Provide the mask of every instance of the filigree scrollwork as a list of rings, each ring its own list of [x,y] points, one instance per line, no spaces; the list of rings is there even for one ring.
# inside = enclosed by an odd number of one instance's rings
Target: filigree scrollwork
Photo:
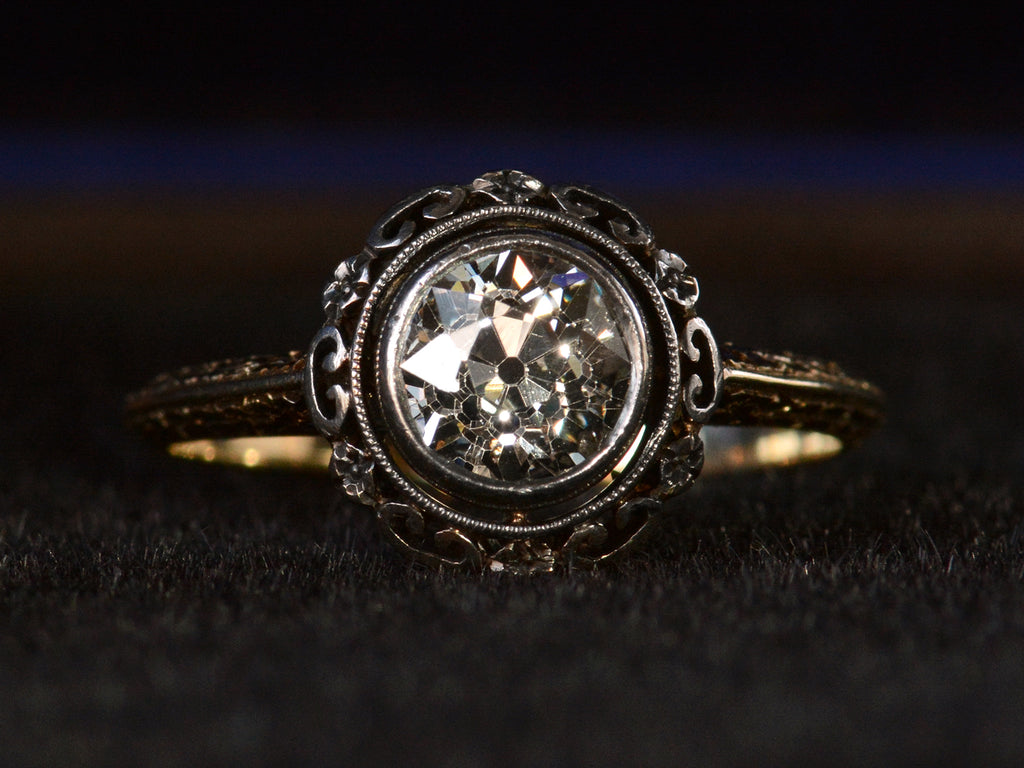
[[[425,536],[425,521],[421,512],[415,507],[408,504],[393,502],[383,504],[377,511],[378,518],[387,528],[391,532],[402,537],[409,546],[419,544]]]
[[[333,440],[339,436],[349,408],[349,393],[344,384],[349,360],[348,350],[337,328],[327,324],[315,337],[310,349],[304,375],[306,401],[315,426],[326,437]]]
[[[407,199],[384,215],[374,226],[367,239],[367,247],[374,253],[399,248],[412,237],[416,230],[416,217],[423,208],[431,204],[436,196],[436,191],[431,189]]]
[[[662,504],[660,500],[651,497],[637,496],[620,506],[613,514],[609,528],[614,546],[610,547],[598,562],[603,562],[631,548],[650,531],[661,512]]]
[[[661,504],[655,499],[649,497],[637,496],[623,504],[614,512],[612,519],[617,530],[631,532],[630,536],[635,536],[642,528],[646,527],[661,509]]]
[[[325,288],[323,305],[329,322],[338,323],[357,314],[372,282],[371,267],[373,256],[367,249],[342,262],[335,271],[334,280]]]
[[[654,252],[655,272],[655,282],[665,299],[674,303],[687,312],[693,309],[699,296],[699,288],[696,278],[688,272],[688,268],[684,260],[676,254],[662,249],[658,249]]]
[[[442,198],[423,208],[423,218],[433,222],[454,214],[462,208],[467,198],[467,193],[464,187],[453,187],[449,188],[438,188],[437,193]]]
[[[688,416],[699,424],[709,420],[721,396],[723,373],[719,352],[715,341],[706,323],[698,317],[693,317],[688,320],[682,338],[682,344],[684,355],[684,374],[688,373],[689,377],[686,383],[683,401]],[[688,360],[690,365],[685,365]]]
[[[660,498],[671,497],[688,489],[699,475],[704,463],[704,455],[703,442],[696,433],[688,433],[663,447],[660,459],[660,482],[650,495]]]
[[[661,509],[661,502],[657,499],[644,496],[638,496],[626,502],[605,517],[602,522],[585,522],[576,527],[564,545],[563,553],[566,560],[576,567],[595,567],[604,563],[630,548],[643,536],[656,519]]]
[[[545,191],[545,185],[539,180],[520,171],[512,170],[505,170],[484,174],[473,181],[471,187],[472,192],[475,196],[483,198],[489,202],[494,202],[504,204],[522,204],[543,196]]]
[[[393,208],[379,220],[370,233],[366,247],[362,252],[343,261],[336,270],[333,281],[325,289],[323,305],[329,322],[338,324],[357,315],[372,284],[386,260],[383,256],[399,249],[416,235],[441,219],[453,215],[463,209],[467,201],[467,189],[459,186],[439,186],[421,191]]]
[[[378,254],[399,249],[428,225],[443,217],[451,215],[458,211],[466,199],[465,191],[462,187],[446,186],[439,186],[424,190],[400,203],[383,216],[372,229],[367,241],[367,246],[373,253]]]
[[[577,525],[568,538],[564,546],[565,553],[571,558],[579,556],[592,559],[601,556],[603,548],[609,538],[607,529],[601,522],[587,522]]]
[[[583,219],[603,230],[638,255],[645,256],[654,247],[654,238],[651,229],[630,210],[612,197],[586,186],[569,185],[551,187],[551,194],[558,207],[565,212]]]
[[[486,565],[490,570],[514,573],[532,573],[549,572],[555,569],[555,554],[550,545],[543,541],[526,539],[511,541],[503,544],[488,555]]]
[[[391,502],[381,505],[377,512],[378,520],[382,529],[406,554],[414,559],[437,568],[447,567],[480,570],[483,565],[483,553],[480,547],[461,532],[453,528],[446,528],[431,532],[423,515],[414,505]]]
[[[334,443],[330,467],[331,473],[337,485],[350,497],[364,504],[373,505],[376,501],[376,489],[373,475],[374,463],[369,455],[344,440],[340,440]]]
[[[380,506],[377,511],[378,521],[382,530],[408,555],[416,555],[421,552],[426,532],[426,523],[422,514],[416,507],[405,503],[389,502]]]
[[[483,554],[478,545],[458,530],[451,528],[447,528],[436,533],[433,538],[439,557],[443,560],[443,564],[457,568],[464,567],[480,571],[483,561]]]

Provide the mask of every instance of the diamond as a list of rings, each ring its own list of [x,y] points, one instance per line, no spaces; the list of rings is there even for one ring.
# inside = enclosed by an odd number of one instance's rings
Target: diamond
[[[421,289],[400,342],[398,358],[404,398],[401,409],[414,434],[428,447],[462,471],[487,479],[512,482],[548,480],[575,469],[599,453],[609,441],[637,383],[634,367],[642,361],[640,334],[607,274],[580,255],[578,260],[532,244],[478,250],[449,265]]]

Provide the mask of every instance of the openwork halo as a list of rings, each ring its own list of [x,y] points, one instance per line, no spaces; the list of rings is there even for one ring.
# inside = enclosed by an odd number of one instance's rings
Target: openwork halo
[[[365,446],[389,479],[420,507],[465,529],[516,538],[552,531],[593,516],[622,496],[651,464],[674,419],[681,392],[676,336],[664,302],[653,280],[623,246],[573,215],[526,206],[488,205],[435,226],[407,245],[376,281],[363,306],[353,345],[352,399]]]

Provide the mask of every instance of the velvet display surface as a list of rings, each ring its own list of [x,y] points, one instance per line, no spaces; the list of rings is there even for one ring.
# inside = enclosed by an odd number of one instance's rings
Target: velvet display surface
[[[1024,307],[1013,291],[991,279],[984,290],[934,278],[919,286],[878,274],[862,285],[761,280],[715,268],[703,285],[702,312],[722,340],[833,357],[886,389],[891,413],[884,431],[837,460],[791,470],[704,479],[678,503],[659,537],[608,571],[537,576],[436,574],[406,563],[382,542],[366,509],[348,504],[322,477],[195,465],[170,459],[123,430],[123,395],[160,370],[219,357],[304,346],[319,324],[318,285],[304,274],[338,255],[316,253],[299,279],[276,263],[267,279],[213,280],[171,273],[169,253],[108,285],[97,275],[33,277],[27,269],[0,307],[3,353],[0,569],[0,762],[6,764],[184,764],[697,765],[1018,763],[1024,756],[1024,413]],[[803,274],[830,269],[808,252]]]

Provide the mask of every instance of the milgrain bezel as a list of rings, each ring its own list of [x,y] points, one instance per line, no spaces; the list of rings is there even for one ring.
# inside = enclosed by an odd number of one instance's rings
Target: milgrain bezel
[[[376,386],[381,395],[381,408],[384,418],[384,441],[397,461],[404,462],[413,480],[429,494],[440,493],[467,504],[476,504],[478,513],[493,510],[493,517],[507,517],[508,510],[546,510],[549,518],[571,498],[578,507],[582,490],[590,489],[590,497],[599,493],[601,482],[620,461],[639,425],[648,396],[650,382],[644,374],[649,368],[649,335],[637,302],[622,277],[601,264],[599,256],[580,242],[567,243],[553,233],[530,229],[510,230],[503,226],[491,234],[477,233],[456,240],[404,281],[399,277],[394,300],[384,315],[376,357]],[[406,330],[429,284],[456,264],[497,250],[532,248],[571,262],[596,278],[618,303],[613,313],[628,317],[627,330],[633,338],[628,344],[638,354],[631,367],[628,393],[620,416],[599,451],[578,467],[547,480],[516,483],[489,479],[452,468],[451,461],[424,445],[399,405],[407,396],[400,376],[395,375],[403,355]]]
[[[521,538],[554,531],[598,515],[633,489],[655,458],[675,418],[681,394],[679,350],[675,329],[661,294],[649,273],[618,243],[576,216],[525,205],[498,205],[475,210],[439,222],[404,247],[382,273],[367,296],[355,332],[351,361],[351,399],[365,448],[386,477],[412,504],[461,528],[504,538]],[[603,280],[626,305],[624,312],[636,326],[646,353],[645,365],[621,418],[600,452],[577,469],[540,484],[516,484],[486,481],[446,467],[425,448],[410,448],[419,442],[418,436],[408,434],[399,415],[399,397],[404,397],[399,376],[392,375],[398,350],[384,341],[398,338],[420,288],[459,256],[460,249],[489,252],[503,243],[539,244],[577,263],[590,259],[601,268]],[[618,472],[612,472],[628,453],[629,458]],[[568,256],[575,248],[584,254],[583,258]]]

